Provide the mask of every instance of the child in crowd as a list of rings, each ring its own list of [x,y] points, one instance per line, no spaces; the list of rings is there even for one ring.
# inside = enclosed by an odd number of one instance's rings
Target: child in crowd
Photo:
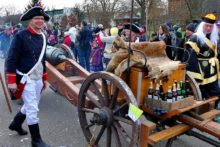
[[[92,50],[90,60],[91,66],[91,70],[95,72],[99,71],[103,71],[102,55],[102,49],[99,44],[98,40],[94,39],[93,43],[92,44]]]

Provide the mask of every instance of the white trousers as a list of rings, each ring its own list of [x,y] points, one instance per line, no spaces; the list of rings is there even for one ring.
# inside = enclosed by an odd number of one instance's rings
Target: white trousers
[[[31,125],[36,124],[39,122],[38,113],[39,109],[38,107],[40,99],[41,92],[43,85],[42,79],[38,79],[40,80],[28,80],[28,81],[25,86],[24,90],[22,94],[22,98],[24,103],[21,109],[21,113],[26,114],[26,119],[27,125]]]

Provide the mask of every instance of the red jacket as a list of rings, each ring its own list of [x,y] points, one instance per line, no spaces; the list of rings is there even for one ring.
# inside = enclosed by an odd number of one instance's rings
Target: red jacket
[[[63,41],[64,43],[65,44],[70,47],[71,47],[71,40],[69,35],[68,35],[66,36],[65,36]]]

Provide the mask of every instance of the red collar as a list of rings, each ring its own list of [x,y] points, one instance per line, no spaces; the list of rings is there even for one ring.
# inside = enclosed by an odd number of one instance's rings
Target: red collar
[[[28,26],[27,28],[31,34],[36,35],[40,35],[42,34],[38,34],[36,31],[35,32],[31,26]]]

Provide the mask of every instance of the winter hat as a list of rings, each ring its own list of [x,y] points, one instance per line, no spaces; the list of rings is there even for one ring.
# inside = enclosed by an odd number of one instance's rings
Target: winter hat
[[[95,28],[94,28],[93,32],[96,34],[100,32],[102,30],[98,27],[97,27]]]
[[[173,27],[176,32],[181,32],[181,27],[178,25],[174,25]]]
[[[186,30],[188,30],[192,32],[195,32],[196,28],[195,24],[191,23],[190,23],[186,26]]]
[[[98,24],[98,28],[101,30],[105,29],[104,28],[102,24]]]
[[[117,27],[112,27],[110,30],[111,35],[117,35],[119,30],[118,29]]]

